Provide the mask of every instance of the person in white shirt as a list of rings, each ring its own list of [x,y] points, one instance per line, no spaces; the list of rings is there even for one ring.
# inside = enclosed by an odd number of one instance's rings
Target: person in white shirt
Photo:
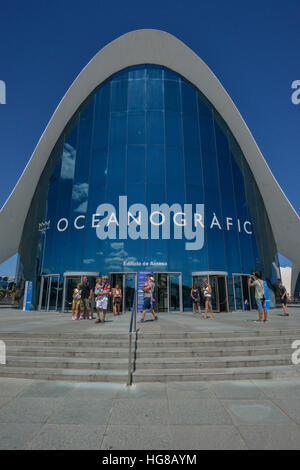
[[[259,273],[255,272],[249,279],[248,283],[249,287],[255,287],[255,298],[259,315],[259,319],[254,321],[257,322],[267,322],[268,310],[267,312],[266,303],[264,292],[264,283]],[[264,320],[263,317],[263,313],[264,315]]]

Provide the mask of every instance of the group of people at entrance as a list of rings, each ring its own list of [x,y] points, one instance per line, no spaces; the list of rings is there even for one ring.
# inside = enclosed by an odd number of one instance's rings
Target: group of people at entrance
[[[193,303],[193,313],[196,314],[198,309],[198,311],[201,316],[201,299],[204,298],[205,308],[204,317],[202,318],[206,319],[208,311],[210,312],[210,316],[213,320],[214,316],[211,304],[212,292],[212,288],[210,284],[209,283],[207,278],[203,278],[203,286],[204,287],[200,288],[195,284],[193,284],[190,295],[191,295]]]
[[[79,283],[73,292],[72,313],[72,320],[81,320],[86,319],[93,320],[92,301],[94,296],[95,301],[97,316],[95,323],[104,323],[106,316],[109,299],[111,296],[113,303],[113,311],[114,315],[119,315],[121,310],[122,300],[122,290],[118,284],[112,289],[109,283],[108,275],[102,278],[96,278],[95,291],[90,287],[87,276],[83,276],[83,284]],[[101,311],[102,313],[102,319],[101,316]]]

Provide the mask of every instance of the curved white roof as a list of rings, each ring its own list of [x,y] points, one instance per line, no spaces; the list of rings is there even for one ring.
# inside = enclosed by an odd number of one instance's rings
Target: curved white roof
[[[162,65],[171,69],[183,76],[193,84],[206,96],[223,118],[238,142],[252,171],[262,195],[273,231],[279,252],[294,262],[296,268],[300,268],[300,222],[299,217],[284,194],[263,157],[251,133],[235,105],[217,78],[205,63],[189,48],[174,36],[160,30],[136,30],[123,35],[100,50],[81,72],[71,86],[59,104],[40,139],[24,171],[10,196],[0,211],[0,264],[18,251],[24,223],[38,182],[49,156],[62,131],[79,106],[97,86],[113,74],[129,66],[148,63]]]

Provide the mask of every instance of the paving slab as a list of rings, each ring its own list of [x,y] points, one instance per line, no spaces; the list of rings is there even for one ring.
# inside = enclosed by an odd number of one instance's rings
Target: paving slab
[[[110,425],[107,427],[101,448],[103,450],[168,450],[173,449],[173,445],[169,426],[165,425],[151,425],[147,424],[142,426],[136,425]]]
[[[17,397],[12,400],[7,404],[2,406],[0,409],[0,423],[45,423],[49,417],[62,403],[62,399],[57,398]]]
[[[191,450],[247,450],[247,445],[237,429],[232,425],[203,425],[199,426],[195,425],[190,426],[184,425],[171,426],[172,444],[172,449]]]
[[[34,439],[27,443],[24,448],[27,450],[99,450],[102,441],[106,426],[80,425],[60,424],[62,425],[50,424],[45,424],[34,437]]]
[[[33,380],[29,379],[9,378],[2,378],[1,376],[0,381],[0,396],[4,396],[2,397],[9,396],[16,396],[27,387],[33,383]]]
[[[285,399],[279,398],[273,398],[273,403],[277,406],[286,414],[296,423],[300,426],[300,398],[296,398],[286,397]]]
[[[187,400],[191,399],[208,398],[217,398],[214,392],[211,388],[208,383],[204,382],[168,382],[167,385],[167,392],[169,400],[176,400],[180,399]]]
[[[106,425],[108,421],[112,408],[113,403],[113,399],[103,398],[105,399],[98,399],[87,397],[86,399],[80,398],[74,399],[70,398],[58,407],[48,420],[48,424],[83,424]]]
[[[120,388],[117,393],[117,398],[120,399],[128,398],[137,400],[138,399],[145,399],[149,398],[154,399],[162,399],[160,398],[167,399],[167,388],[166,384],[162,383],[151,383],[144,383],[134,384],[129,387],[125,385]]]
[[[115,400],[110,421],[111,426],[112,425],[165,425],[169,424],[168,403],[167,398],[159,399],[148,398],[146,396],[144,400],[138,399],[139,400],[134,399],[124,398]]]
[[[259,425],[239,425],[238,428],[248,448],[252,450],[299,450],[300,446],[300,426],[293,424],[288,425],[284,424],[276,425],[267,425],[261,424]]]
[[[41,424],[27,423],[5,423],[0,425],[0,450],[20,450],[24,448],[27,442],[31,440],[37,433],[41,427]]]
[[[217,397],[225,399],[266,399],[266,396],[262,390],[254,383],[250,381],[224,381],[220,382],[210,382],[209,385],[212,390],[216,395]]]
[[[222,400],[224,406],[228,411],[232,417],[233,421],[237,424],[292,424],[292,420],[277,407],[269,401],[257,400],[250,401],[242,400]]]
[[[177,400],[169,400],[170,416],[170,425],[189,425],[228,424],[233,424],[230,415],[218,400],[214,399],[204,399]]]
[[[21,391],[20,396],[23,397],[58,398],[64,397],[74,389],[74,384],[69,382],[63,382],[57,381],[53,382],[47,381],[37,381],[29,385],[26,389]]]

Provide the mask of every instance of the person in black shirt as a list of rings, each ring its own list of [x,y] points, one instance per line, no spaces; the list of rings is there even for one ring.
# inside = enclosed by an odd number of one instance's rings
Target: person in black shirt
[[[288,310],[287,307],[287,293],[286,289],[282,283],[282,282],[280,279],[278,283],[280,292],[280,297],[282,305],[284,312],[284,316],[289,316]]]
[[[90,287],[88,281],[87,276],[84,276],[81,291],[81,313],[80,320],[84,319],[85,318],[89,318],[89,320],[92,320],[93,318],[91,310],[91,300],[93,292],[93,291]]]

